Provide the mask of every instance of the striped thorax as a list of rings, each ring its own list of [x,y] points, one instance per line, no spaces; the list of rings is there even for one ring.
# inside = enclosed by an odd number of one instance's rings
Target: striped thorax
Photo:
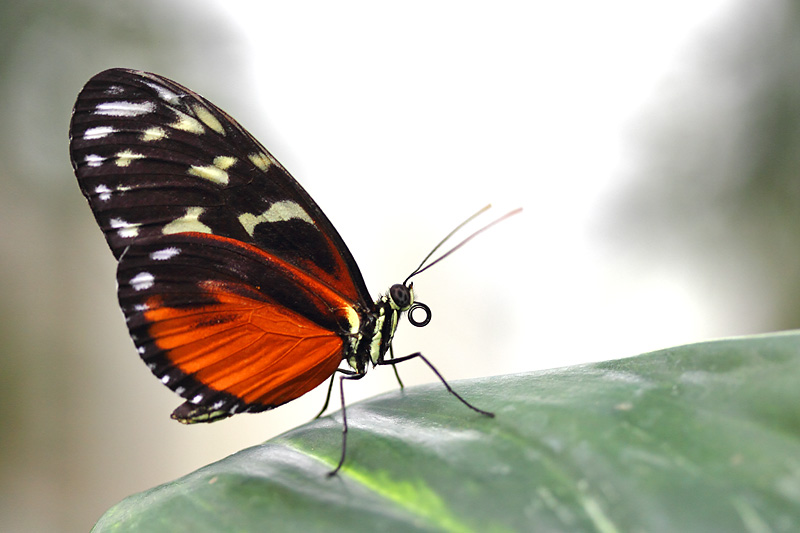
[[[401,315],[414,305],[413,283],[408,286],[401,284],[394,284],[386,294],[376,300],[371,311],[363,318],[359,332],[351,338],[347,362],[357,372],[363,375],[367,370],[367,365],[371,362],[373,366],[382,360],[388,350],[395,332]]]

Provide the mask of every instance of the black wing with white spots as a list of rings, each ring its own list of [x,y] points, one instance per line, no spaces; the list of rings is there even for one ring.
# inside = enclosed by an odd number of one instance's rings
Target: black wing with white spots
[[[169,235],[190,232],[214,234],[257,246],[342,290],[352,301],[369,301],[369,294],[353,258],[338,233],[314,201],[262,145],[226,113],[201,96],[162,76],[133,70],[111,69],[94,76],[80,93],[74,109],[70,132],[70,152],[77,179],[117,260],[131,244],[155,239],[168,241]]]

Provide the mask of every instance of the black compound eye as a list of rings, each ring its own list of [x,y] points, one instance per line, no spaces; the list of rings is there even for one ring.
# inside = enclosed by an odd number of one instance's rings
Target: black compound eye
[[[394,284],[389,291],[389,296],[398,308],[403,309],[408,308],[411,303],[411,294],[409,288],[401,284]]]

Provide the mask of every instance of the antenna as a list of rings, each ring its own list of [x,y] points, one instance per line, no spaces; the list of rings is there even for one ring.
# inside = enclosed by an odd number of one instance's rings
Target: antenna
[[[500,222],[522,211],[521,207],[511,211],[474,232],[436,259],[426,265],[428,260],[439,248],[464,226],[491,207],[491,203],[485,206],[462,222],[438,243],[426,256],[414,271],[407,277],[403,283],[404,286],[414,276],[426,270],[444,259],[479,234]]]

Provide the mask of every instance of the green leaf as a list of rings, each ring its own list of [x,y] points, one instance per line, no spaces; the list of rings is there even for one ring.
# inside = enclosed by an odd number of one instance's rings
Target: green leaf
[[[476,414],[459,403],[438,384],[412,388],[348,406],[349,433],[347,462],[338,476],[327,477],[340,455],[341,433],[340,413],[300,427],[257,447],[247,449],[168,484],[132,496],[110,509],[96,525],[95,531],[448,531],[751,532],[800,531],[800,333],[788,333],[711,342],[669,349],[632,358],[547,371],[452,383],[465,398],[498,415],[493,419]]]

